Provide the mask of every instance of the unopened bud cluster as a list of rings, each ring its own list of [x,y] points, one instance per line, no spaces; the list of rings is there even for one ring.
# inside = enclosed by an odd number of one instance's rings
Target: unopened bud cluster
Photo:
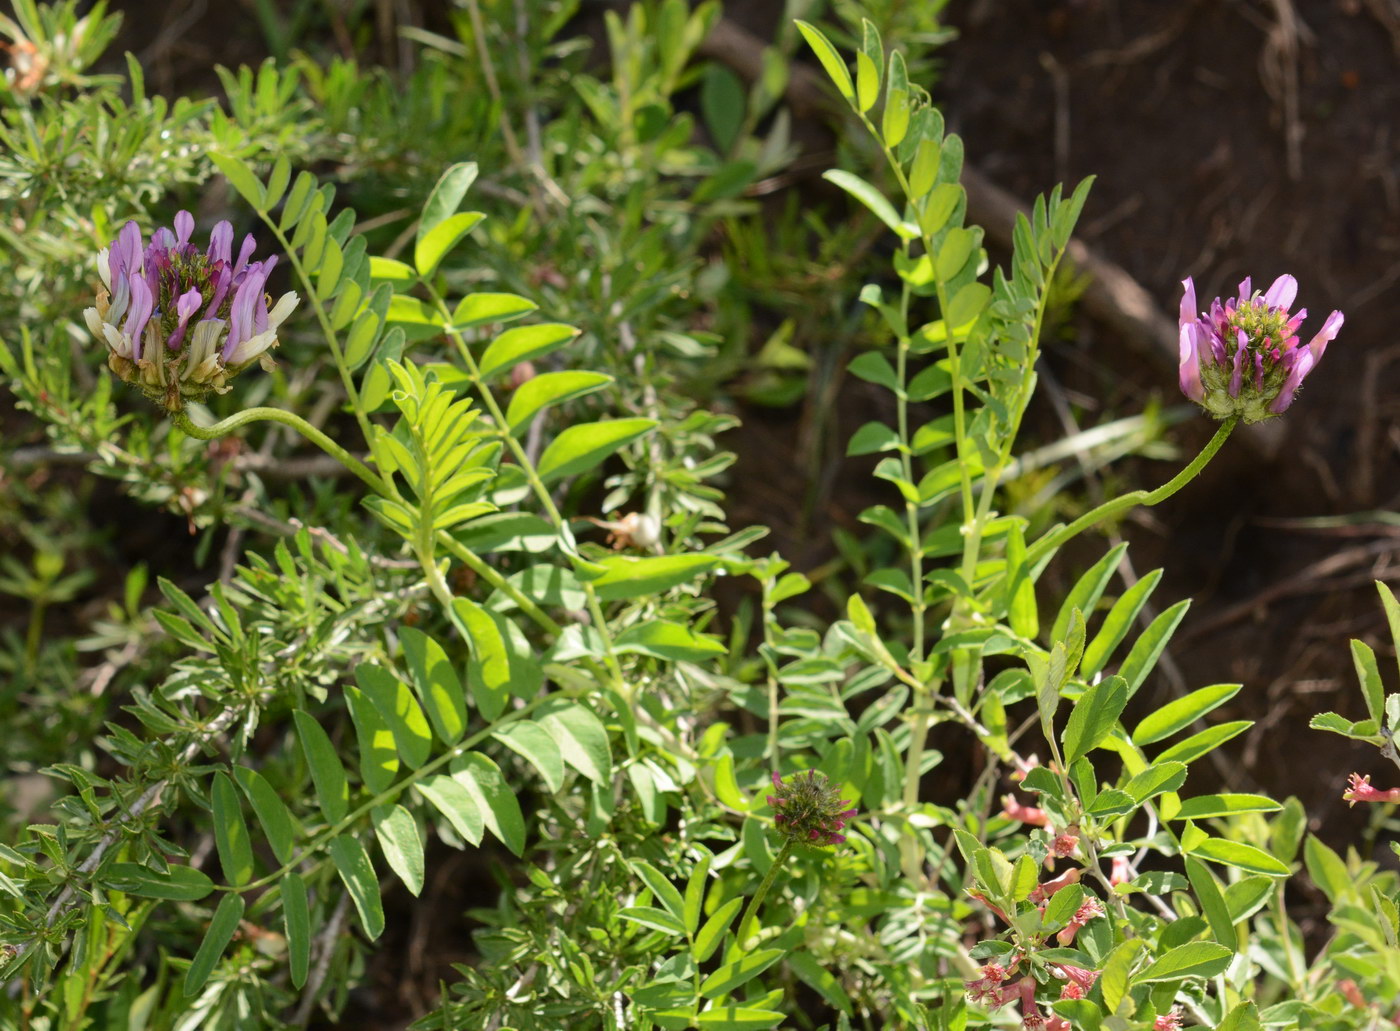
[[[802,844],[824,846],[840,844],[847,839],[843,833],[846,823],[856,815],[857,809],[847,808],[849,800],[839,798],[839,790],[816,770],[795,774],[785,783],[775,771],[771,777],[777,794],[767,796],[767,802],[774,811],[774,824],[784,835]]]

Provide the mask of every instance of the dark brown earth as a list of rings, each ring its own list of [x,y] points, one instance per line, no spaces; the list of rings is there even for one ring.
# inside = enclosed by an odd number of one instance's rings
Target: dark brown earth
[[[1310,531],[1295,521],[1394,508],[1398,493],[1400,345],[1385,328],[1400,273],[1400,8],[1389,0],[976,0],[952,5],[948,14],[961,37],[941,51],[941,78],[931,85],[951,127],[965,136],[969,163],[1020,198],[1091,173],[1099,178],[1081,223],[1082,237],[1136,278],[1171,316],[1187,273],[1207,298],[1230,290],[1246,274],[1263,286],[1283,271],[1297,275],[1311,330],[1334,307],[1347,313],[1346,327],[1286,418],[1252,442],[1232,441],[1205,476],[1167,503],[1124,524],[1136,572],[1166,566],[1158,604],[1195,597],[1147,703],[1222,680],[1246,685],[1223,716],[1259,721],[1226,763],[1192,775],[1302,799],[1316,828],[1337,848],[1358,840],[1361,819],[1340,805],[1342,785],[1352,768],[1392,781],[1373,750],[1308,730],[1309,716],[1325,709],[1362,714],[1346,640],[1364,636],[1383,657],[1394,655],[1371,579],[1395,580],[1391,529],[1363,517],[1346,526]],[[878,401],[848,382],[838,412],[753,410],[728,443],[741,457],[729,489],[737,523],[772,524],[776,547],[808,569],[832,557],[826,530],[858,527],[854,515],[878,498],[858,470],[833,471],[842,441]],[[129,47],[148,63],[148,83],[167,92],[215,89],[209,66],[259,61],[266,51],[244,4],[127,4],[128,23],[113,52]],[[1177,405],[1174,368],[1081,314],[1046,344],[1046,390],[1058,389],[1081,426],[1140,411],[1154,400]],[[459,927],[436,917],[409,937],[406,967],[389,969],[399,947],[385,953],[384,979],[356,996],[362,1021],[413,1010],[470,947]],[[781,3],[731,0],[727,13],[751,31],[772,34]],[[1118,467],[1116,483],[1150,487],[1169,478],[1180,464],[1135,459]],[[1101,539],[1065,555],[1045,582],[1047,600],[1102,550]],[[453,896],[451,862],[441,862],[435,913],[454,914],[477,901]],[[1037,403],[1028,433],[1046,441],[1064,430],[1046,394]],[[1214,427],[1197,416],[1173,432],[1185,455],[1204,442]],[[1300,914],[1316,901],[1295,888]],[[814,115],[810,138],[829,138]]]

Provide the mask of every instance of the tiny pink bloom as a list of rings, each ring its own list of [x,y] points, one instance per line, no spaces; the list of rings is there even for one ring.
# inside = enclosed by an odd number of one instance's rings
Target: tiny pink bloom
[[[1051,880],[1037,885],[1030,893],[1029,900],[1037,906],[1041,905],[1056,893],[1069,885],[1079,882],[1082,876],[1082,870],[1076,867]]]
[[[1067,926],[1058,932],[1057,940],[1061,946],[1068,946],[1073,942],[1079,930],[1090,921],[1105,914],[1102,904],[1096,899],[1088,898],[1082,903]]]
[[[1116,885],[1129,882],[1133,879],[1134,874],[1127,855],[1118,855],[1113,857],[1111,862],[1110,883]]]
[[[1066,831],[1056,835],[1050,847],[1050,855],[1056,858],[1066,858],[1071,857],[1078,846],[1079,837],[1075,834]]]
[[[1049,822],[1048,814],[1041,808],[1025,805],[1016,800],[1013,795],[1009,794],[1003,797],[1003,815],[1009,818],[1026,824],[1043,827],[1048,826]]]
[[[1383,790],[1373,787],[1370,782],[1370,775],[1363,776],[1357,773],[1352,773],[1349,778],[1349,787],[1343,794],[1343,799],[1353,806],[1356,802],[1391,803],[1400,803],[1400,788]]]
[[[1173,1007],[1169,1012],[1158,1016],[1153,1024],[1153,1031],[1180,1031],[1182,1017],[1178,1008]]]

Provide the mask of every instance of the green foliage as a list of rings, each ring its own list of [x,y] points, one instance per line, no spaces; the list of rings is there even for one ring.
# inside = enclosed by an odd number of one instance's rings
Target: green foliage
[[[1008,263],[994,268],[960,186],[964,148],[925,93],[939,5],[833,4],[837,24],[786,30],[752,84],[696,55],[721,8],[659,0],[604,13],[608,63],[561,34],[575,4],[471,1],[447,18],[452,36],[409,31],[419,60],[403,75],[291,50],[315,19],[313,5],[255,5],[276,60],[219,74],[225,101],[147,98],[135,58],[125,80],[85,75],[117,29],[105,10],[21,3],[0,32],[45,54],[45,74],[0,96],[0,192],[17,214],[1,228],[0,371],[50,462],[71,454],[123,499],[111,527],[8,476],[0,481],[1,591],[26,603],[25,632],[0,642],[0,747],[10,768],[58,785],[41,807],[0,815],[0,1025],[278,1028],[337,1013],[401,934],[404,896],[440,910],[442,849],[462,849],[476,883],[464,961],[416,1028],[990,1028],[1040,1009],[1084,1028],[1150,1029],[1176,1007],[1198,1026],[1366,1028],[1374,1015],[1334,986],[1346,976],[1367,1000],[1397,997],[1397,877],[1312,835],[1297,801],[1188,788],[1193,765],[1251,725],[1213,717],[1242,687],[1207,685],[1144,714],[1141,693],[1189,602],[1145,619],[1161,570],[1116,588],[1127,545],[1112,548],[1054,598],[1040,580],[1075,532],[1014,505],[1043,334],[1066,289],[1062,261],[1091,184],[1052,191],[1016,220]],[[214,406],[166,423],[95,372],[80,312],[91,300],[91,256],[128,216],[143,223],[199,195],[278,244],[301,305],[273,374],[248,377]],[[783,404],[851,353],[846,369],[886,401],[848,444],[886,499],[860,513],[869,539],[841,538],[853,587],[754,551],[765,530],[726,525],[723,391]],[[753,196],[794,157],[782,88],[800,38],[847,107],[835,124],[849,166],[826,175],[850,210],[814,212],[794,193],[762,211]],[[838,848],[803,847],[776,832],[772,780],[810,769],[855,811]],[[1323,713],[1314,726],[1372,744],[1398,762],[1400,695],[1386,693],[1374,651],[1353,643],[1365,719]],[[1301,869],[1331,904],[1331,937],[1305,943],[1284,891]],[[105,610],[75,642],[46,621],[99,588],[111,568]],[[144,518],[156,526],[157,586],[112,543]],[[934,732],[968,740],[986,764],[966,778],[932,746]],[[1014,1002],[974,989],[993,967],[1013,968]],[[779,325],[750,360],[747,326],[771,308]],[[1059,997],[1072,968],[1097,975],[1081,998]],[[80,681],[78,649],[104,653],[99,675]],[[838,619],[822,621],[813,586],[836,596]],[[737,609],[718,605],[721,580],[748,593]],[[1393,634],[1400,638],[1400,605],[1381,589]],[[1357,783],[1358,801],[1396,800]]]

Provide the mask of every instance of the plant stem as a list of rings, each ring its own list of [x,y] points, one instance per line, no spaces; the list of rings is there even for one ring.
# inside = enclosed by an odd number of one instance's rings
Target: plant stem
[[[794,843],[792,838],[786,838],[782,847],[774,859],[766,875],[747,906],[738,926],[735,943],[741,948],[743,944],[752,934],[750,924],[756,922],[758,910],[773,884],[780,869],[793,850]]]
[[[1049,532],[1027,549],[1026,564],[1033,565],[1048,554],[1053,552],[1076,535],[1113,515],[1139,505],[1150,507],[1168,499],[1198,475],[1220,449],[1237,424],[1239,418],[1232,416],[1222,422],[1215,435],[1192,461],[1167,483],[1152,491],[1138,490],[1107,501],[1065,526]]]
[[[243,410],[210,426],[200,427],[191,421],[187,412],[181,411],[173,416],[174,423],[187,435],[200,440],[213,440],[227,435],[247,424],[258,421],[276,422],[289,426],[337,460],[379,494],[389,496],[394,493],[384,480],[323,432],[301,417],[285,410],[268,407],[255,407]]]

